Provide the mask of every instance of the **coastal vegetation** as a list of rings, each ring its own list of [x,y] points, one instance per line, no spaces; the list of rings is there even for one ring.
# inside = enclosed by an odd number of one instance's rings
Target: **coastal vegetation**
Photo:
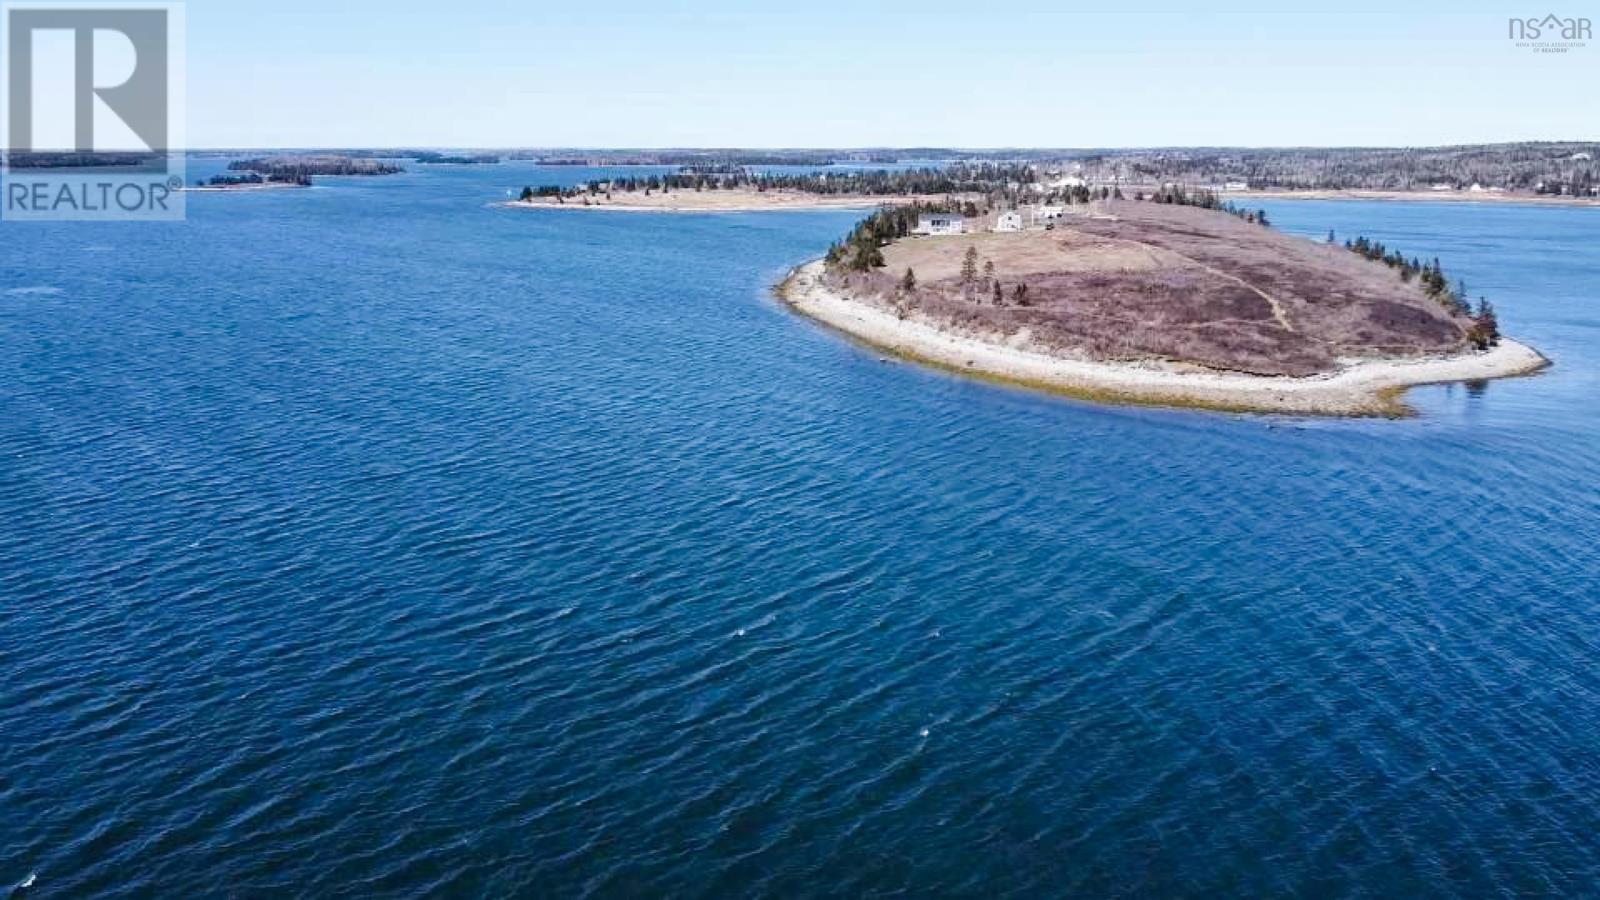
[[[1206,148],[1069,151],[1054,155],[1042,150],[1052,167],[1092,182],[1117,182],[1126,184],[1177,183],[1217,185],[1236,183],[1253,189],[1410,191],[1488,189],[1547,196],[1594,197],[1600,194],[1600,171],[1595,160],[1600,154],[1600,144],[1581,142],[1531,142],[1505,144],[1410,148]]]
[[[266,185],[311,186],[313,177],[305,173],[263,175],[257,172],[249,172],[239,175],[217,175],[205,180],[200,180],[196,183],[201,186],[226,188],[262,186]]]
[[[1141,191],[1135,194],[1135,200],[1147,200],[1159,204],[1179,205],[1226,212],[1250,223],[1265,227],[1270,225],[1267,212],[1263,209],[1248,210],[1228,201],[1222,200],[1217,193],[1208,189],[1190,190],[1181,185],[1167,185],[1152,193],[1148,198]],[[1108,192],[1102,189],[1101,198],[1122,199],[1122,191],[1118,188]]]
[[[919,163],[916,170],[1032,166],[1043,183],[1080,182],[1062,187],[1074,193],[1103,186],[1150,189],[1172,184],[1219,187],[1231,185],[1260,190],[1466,191],[1473,187],[1534,196],[1600,197],[1600,142],[1521,142],[1501,144],[1403,148],[1225,148],[1036,149],[960,150],[949,148],[907,148],[898,150],[742,151],[588,151],[571,155],[527,153],[517,158],[534,158],[547,165],[667,165],[724,170],[780,165],[825,166],[841,163]],[[799,178],[785,187],[806,191],[838,178],[848,185],[850,173],[834,171],[814,183],[807,175],[770,176]],[[893,178],[871,188],[873,193],[892,191]],[[939,188],[908,193],[940,193]],[[691,185],[667,184],[669,189]]]
[[[1344,243],[1345,248],[1369,260],[1382,263],[1399,274],[1401,281],[1408,283],[1415,279],[1426,295],[1442,305],[1455,316],[1469,319],[1471,323],[1467,331],[1468,340],[1477,348],[1484,349],[1498,343],[1500,337],[1497,317],[1492,304],[1481,295],[1476,310],[1469,302],[1465,281],[1459,281],[1453,288],[1443,272],[1439,259],[1435,256],[1430,263],[1424,263],[1417,257],[1408,258],[1398,251],[1387,248],[1383,243],[1359,236]],[[1330,231],[1329,243],[1335,242],[1335,235]]]
[[[832,197],[874,196],[983,195],[991,204],[1022,199],[1038,175],[1032,165],[982,163],[894,170],[872,170],[789,172],[764,172],[741,167],[690,168],[674,173],[596,179],[573,186],[544,185],[530,188],[532,196],[570,198],[639,194],[647,196],[661,192],[718,191],[793,192]]]
[[[531,160],[547,166],[781,166],[824,166],[840,164],[894,163],[903,158],[903,153],[895,151],[849,150],[845,149],[821,150],[680,149],[654,151],[644,150],[558,149],[549,151],[527,150],[512,152],[510,159]],[[915,157],[921,159],[951,159],[956,157],[945,155]]]
[[[62,169],[95,168],[135,169],[151,166],[165,159],[164,155],[152,153],[124,152],[12,152],[7,155],[6,163],[12,169]]]
[[[429,151],[417,151],[409,155],[420,164],[443,165],[489,165],[502,163],[501,157],[494,154],[446,154]]]
[[[944,203],[920,203],[880,208],[856,224],[843,240],[834,243],[828,248],[825,258],[829,266],[862,272],[885,265],[882,248],[910,234],[920,216],[932,213],[959,213],[978,216],[976,203]]]
[[[831,288],[907,319],[1067,358],[1112,361],[1160,361],[1256,375],[1306,376],[1334,372],[1349,358],[1399,358],[1457,353],[1499,339],[1493,309],[1485,301],[1476,313],[1464,307],[1464,287],[1448,288],[1438,265],[1396,261],[1399,255],[1362,238],[1344,246],[1285,235],[1265,226],[1260,213],[1230,209],[1205,195],[1188,193],[1137,200],[1100,199],[1093,208],[1054,220],[1050,230],[923,237],[913,235],[919,214],[958,211],[938,204],[914,204],[875,211],[828,249],[823,279]]]
[[[254,172],[269,177],[273,176],[294,178],[321,175],[344,176],[378,176],[404,172],[403,166],[383,160],[339,155],[285,155],[281,156],[250,158],[231,162],[228,167],[232,171]]]

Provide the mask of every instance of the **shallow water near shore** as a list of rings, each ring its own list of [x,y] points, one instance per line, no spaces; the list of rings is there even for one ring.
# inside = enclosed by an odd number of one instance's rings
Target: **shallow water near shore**
[[[426,166],[386,180],[324,179],[312,190],[192,196],[187,225],[0,226],[0,889],[38,875],[26,896],[812,894],[991,892],[1010,895],[1585,892],[1600,878],[1600,586],[1600,209],[1348,201],[1262,202],[1278,227],[1319,237],[1361,233],[1443,265],[1497,303],[1505,330],[1551,357],[1554,367],[1532,378],[1411,390],[1415,420],[1315,420],[1094,406],[884,361],[778,304],[769,289],[791,266],[817,255],[858,216],[836,211],[672,216],[493,209],[522,184],[593,177],[592,170]]]

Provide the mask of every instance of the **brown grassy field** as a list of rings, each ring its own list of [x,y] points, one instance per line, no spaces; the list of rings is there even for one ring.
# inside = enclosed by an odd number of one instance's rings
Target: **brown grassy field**
[[[884,248],[885,267],[866,273],[834,276],[849,293],[969,331],[1079,357],[1107,360],[1163,359],[1252,374],[1301,376],[1335,371],[1341,358],[1400,358],[1464,350],[1469,320],[1451,313],[1392,269],[1336,246],[1295,237],[1216,211],[1135,201],[1096,204],[1097,215],[1067,217],[1051,231],[906,238]],[[980,268],[991,261],[1005,300],[993,302],[993,283],[980,275],[975,285],[963,285],[959,272],[968,246],[977,248]],[[908,293],[898,288],[907,267],[916,273],[918,288]],[[1026,285],[1028,305],[1018,305],[1012,298],[1017,285]]]

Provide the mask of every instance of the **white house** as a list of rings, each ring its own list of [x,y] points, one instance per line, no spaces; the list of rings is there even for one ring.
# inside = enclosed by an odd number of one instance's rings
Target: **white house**
[[[917,225],[913,232],[922,235],[957,235],[965,233],[965,221],[963,215],[948,213],[925,213],[919,215]]]
[[[1017,232],[1023,230],[1023,218],[1020,212],[1012,210],[999,214],[994,231],[999,232]]]
[[[1059,219],[1065,215],[1065,207],[1061,206],[1040,205],[1033,208],[1033,222],[1036,224],[1050,222]]]
[[[1248,190],[1248,183],[1244,181],[1226,181],[1223,186],[1223,190],[1233,192],[1244,191]]]

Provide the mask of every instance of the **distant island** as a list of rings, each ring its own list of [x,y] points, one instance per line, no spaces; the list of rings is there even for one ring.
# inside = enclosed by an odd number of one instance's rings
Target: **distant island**
[[[313,184],[310,174],[272,174],[266,175],[256,172],[247,172],[239,175],[217,175],[205,180],[197,180],[196,186],[187,190],[203,192],[210,191],[254,190],[309,187]]]
[[[1316,242],[1276,232],[1263,212],[1239,209],[1210,193],[1171,188],[1130,198],[1096,197],[1087,203],[998,207],[972,217],[970,205],[904,205],[876,211],[819,260],[792,271],[778,292],[794,309],[893,354],[992,379],[1108,401],[1235,410],[1344,415],[1403,415],[1405,386],[1526,374],[1548,364],[1535,350],[1500,335],[1496,313],[1486,299],[1470,304],[1465,284],[1452,284],[1436,260],[1423,261],[1362,237]]]
[[[402,166],[384,160],[340,155],[310,155],[285,155],[244,159],[231,162],[228,167],[231,171],[254,172],[266,177],[298,178],[322,175],[331,176],[380,176],[405,172]]]
[[[426,151],[419,151],[410,155],[418,164],[437,165],[492,165],[499,164],[503,161],[500,156],[492,154],[448,154]]]
[[[867,209],[875,206],[933,202],[959,196],[972,203],[984,198],[995,201],[1022,197],[1023,186],[1035,183],[1035,168],[1026,164],[960,163],[945,166],[890,170],[875,169],[842,171],[765,172],[742,166],[685,166],[675,173],[595,179],[576,185],[525,186],[514,204],[529,207],[604,208],[641,211],[752,211],[782,209]],[[1046,198],[1067,196],[1058,192],[1045,194]]]
[[[168,158],[163,154],[139,152],[12,152],[7,154],[6,163],[11,169],[86,169],[149,170],[160,166]]]

